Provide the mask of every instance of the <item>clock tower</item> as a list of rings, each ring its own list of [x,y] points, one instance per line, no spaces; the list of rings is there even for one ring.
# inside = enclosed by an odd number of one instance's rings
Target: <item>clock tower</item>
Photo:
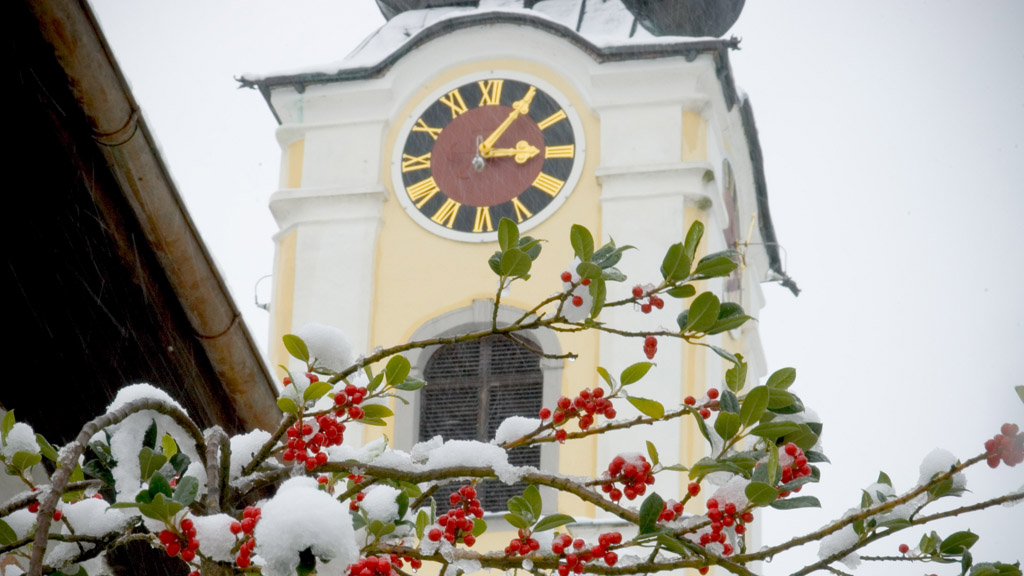
[[[586,225],[602,243],[610,238],[638,247],[623,262],[629,285],[657,282],[664,249],[681,240],[692,222],[703,221],[705,250],[739,249],[744,262],[732,277],[708,287],[756,317],[763,304],[760,282],[784,280],[769,213],[760,148],[749,102],[735,87],[728,57],[739,41],[720,38],[738,17],[743,0],[608,0],[478,1],[377,0],[388,22],[339,64],[318,71],[244,80],[261,91],[280,124],[277,134],[282,150],[281,186],[270,201],[277,224],[271,343],[311,321],[342,327],[359,350],[449,334],[490,324],[496,281],[486,262],[495,249],[498,220],[510,217],[532,236],[552,240],[532,268],[533,279],[502,296],[499,322],[509,320],[561,288],[560,276],[573,259],[567,235],[572,224]],[[550,356],[578,352],[577,362],[550,359],[484,342],[472,350],[441,347],[409,354],[414,368],[429,384],[405,405],[398,403],[394,427],[361,431],[363,442],[386,433],[395,447],[406,450],[435,433],[489,439],[503,414],[522,413],[536,417],[536,407],[599,385],[598,365],[614,373],[644,358],[639,343],[597,333],[569,334],[531,333],[532,345]],[[575,475],[598,475],[617,452],[639,450],[653,438],[664,462],[694,461],[703,455],[703,440],[691,421],[628,431],[614,439],[591,438],[522,457],[543,469]],[[707,349],[664,343],[654,371],[630,392],[672,404],[721,385],[726,365]],[[752,382],[766,373],[756,322],[712,338],[717,345],[747,358]],[[607,309],[601,319],[628,328],[660,323],[671,328],[685,304],[674,299],[645,317],[639,310]],[[572,515],[601,518],[591,505],[565,496],[549,505]],[[657,485],[664,498],[679,498],[688,480],[682,474],[677,485]],[[285,349],[279,343],[270,350],[272,364],[289,364]],[[442,404],[454,412],[435,422],[430,420]]]

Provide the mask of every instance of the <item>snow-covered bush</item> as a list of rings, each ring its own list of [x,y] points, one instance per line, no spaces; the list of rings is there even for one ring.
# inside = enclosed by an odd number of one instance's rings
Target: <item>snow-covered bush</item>
[[[990,496],[960,508],[936,504],[966,493],[966,469],[979,463],[1014,465],[1024,460],[1024,437],[1016,425],[1006,423],[978,454],[962,460],[945,451],[936,451],[922,463],[919,484],[900,491],[884,473],[862,493],[861,505],[830,524],[789,541],[754,549],[747,544],[748,525],[766,508],[781,510],[820,505],[814,495],[796,495],[821,479],[820,424],[791,389],[797,373],[789,367],[773,372],[764,384],[748,381],[745,359],[710,343],[706,337],[737,328],[750,319],[741,308],[697,287],[702,281],[729,276],[737,267],[737,253],[726,251],[695,258],[704,227],[696,222],[683,241],[667,249],[657,283],[635,284],[612,296],[627,277],[615,267],[630,246],[596,245],[589,230],[574,225],[569,236],[575,257],[561,277],[561,288],[517,320],[478,331],[445,338],[449,344],[502,335],[536,353],[517,333],[542,328],[568,332],[596,330],[639,341],[648,361],[656,357],[659,339],[675,339],[711,349],[730,364],[723,387],[672,406],[629,393],[656,366],[641,360],[616,375],[598,367],[602,385],[541,409],[535,417],[514,416],[499,425],[491,442],[434,438],[403,452],[388,448],[385,438],[359,447],[344,442],[350,426],[382,425],[392,416],[391,399],[423,388],[402,352],[438,344],[436,340],[407,343],[356,358],[350,341],[337,329],[313,324],[285,337],[288,352],[306,365],[304,371],[287,375],[278,404],[284,416],[276,432],[256,431],[230,438],[217,427],[201,432],[177,402],[149,385],[123,388],[106,413],[88,423],[76,440],[57,450],[8,411],[0,428],[0,462],[29,489],[0,506],[0,550],[4,574],[107,574],[106,553],[131,541],[145,540],[180,562],[182,574],[403,576],[428,564],[450,576],[493,568],[547,576],[577,574],[640,574],[692,568],[704,574],[712,565],[736,574],[752,574],[751,566],[809,542],[818,542],[820,559],[796,574],[825,570],[840,574],[870,561],[954,562],[972,576],[1022,574],[1016,565],[974,562],[969,550],[978,537],[969,532],[924,533],[916,547],[901,545],[899,558],[860,555],[866,545],[939,519],[1024,499],[1024,492]],[[656,440],[614,457],[596,479],[567,476],[513,464],[508,450],[551,442],[570,443],[631,428],[677,419],[694,419],[709,454],[695,462],[668,462],[658,455]],[[499,222],[499,250],[487,262],[499,279],[494,306],[514,283],[526,281],[542,246],[506,219]],[[517,530],[492,551],[476,543],[489,526],[476,487],[485,478],[527,487],[504,505],[502,520]],[[633,307],[643,314],[664,306],[667,297],[690,302],[673,329],[629,330],[598,321],[603,308]],[[578,520],[544,506],[541,489],[581,500],[604,512],[616,528],[587,539],[570,535]],[[46,458],[55,471],[46,485],[34,485],[32,472]],[[680,501],[662,499],[658,485],[686,486]],[[640,415],[619,419],[617,411],[629,403]]]

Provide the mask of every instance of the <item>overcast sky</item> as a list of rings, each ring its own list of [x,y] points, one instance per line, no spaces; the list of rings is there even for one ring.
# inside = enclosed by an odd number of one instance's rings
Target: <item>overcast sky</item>
[[[742,49],[731,55],[737,83],[752,99],[764,154],[771,210],[788,271],[804,291],[797,299],[778,286],[765,285],[768,305],[759,318],[769,365],[798,367],[798,393],[825,421],[824,445],[834,464],[824,467],[824,483],[807,491],[822,498],[824,509],[776,513],[764,532],[770,544],[838,516],[859,502],[859,493],[884,467],[901,491],[916,482],[918,463],[933,447],[945,447],[964,459],[977,454],[1003,421],[1024,422],[1024,407],[1011,388],[1024,383],[1024,188],[1020,181],[1024,158],[1024,42],[1020,41],[1024,1],[877,0],[832,2],[797,0],[786,2],[751,1],[730,33],[743,38]],[[267,314],[253,305],[254,285],[272,270],[274,224],[266,204],[277,183],[280,156],[273,118],[257,91],[239,90],[233,77],[248,73],[264,74],[340,60],[383,21],[372,0],[273,2],[265,0],[202,1],[104,0],[91,2],[155,134],[181,193],[258,341],[266,346]],[[942,535],[967,525],[983,535],[974,555],[979,560],[1015,561],[1024,558],[1024,506],[937,526]],[[1024,483],[1024,467],[975,468],[967,484],[979,497],[1020,488]],[[783,574],[815,558],[816,548],[805,547],[794,561],[769,564],[767,574]],[[898,567],[891,574],[954,573],[953,566]],[[915,544],[922,531],[915,528],[881,550],[894,555],[899,541]],[[869,565],[861,573],[881,573]]]

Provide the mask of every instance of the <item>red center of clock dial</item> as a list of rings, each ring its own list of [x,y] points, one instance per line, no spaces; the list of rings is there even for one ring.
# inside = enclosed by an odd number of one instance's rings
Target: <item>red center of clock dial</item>
[[[477,206],[495,206],[512,200],[529,187],[542,169],[544,161],[544,138],[538,125],[526,115],[520,115],[497,140],[492,148],[515,148],[518,141],[524,141],[540,150],[537,154],[522,164],[516,163],[514,156],[485,158],[485,168],[481,171],[475,170],[472,163],[478,149],[478,140],[482,142],[514,111],[510,106],[485,106],[467,111],[451,121],[438,136],[431,154],[432,177],[446,196],[464,205]]]

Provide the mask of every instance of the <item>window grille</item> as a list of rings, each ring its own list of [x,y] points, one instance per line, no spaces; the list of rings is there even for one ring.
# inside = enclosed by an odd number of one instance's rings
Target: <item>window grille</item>
[[[511,416],[536,417],[542,405],[543,377],[540,367],[540,357],[505,337],[496,335],[473,341],[447,345],[434,352],[423,373],[428,384],[421,390],[419,441],[428,440],[439,433],[446,439],[489,441],[503,420]],[[507,499],[521,493],[526,484],[507,485],[493,479],[478,485],[478,497],[487,512],[505,511]],[[540,447],[513,448],[509,454],[510,463],[519,466],[540,466]],[[439,501],[447,501],[447,490]]]

